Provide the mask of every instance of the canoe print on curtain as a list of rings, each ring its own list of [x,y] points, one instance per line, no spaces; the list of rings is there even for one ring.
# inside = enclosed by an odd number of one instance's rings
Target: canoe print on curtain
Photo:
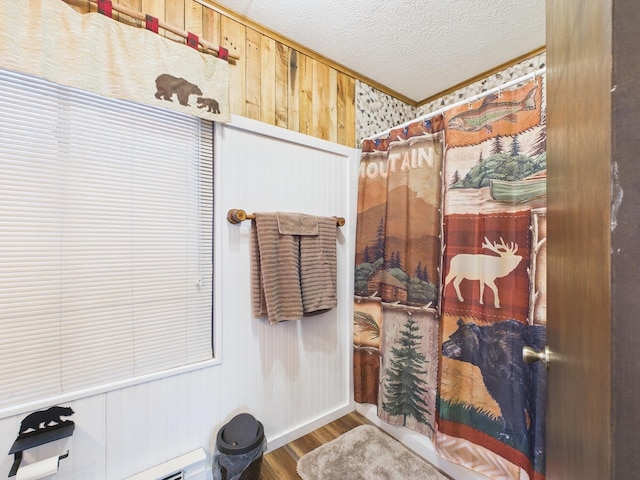
[[[442,116],[432,121],[420,121],[392,131],[385,137],[365,141],[360,165],[355,268],[354,353],[355,401],[376,404],[386,422],[404,425],[433,436],[436,398],[438,357],[437,338],[437,312],[439,301],[439,273],[441,241],[441,218]],[[406,378],[401,386],[397,380]]]
[[[546,373],[540,362],[528,366],[522,359],[522,347],[527,345],[541,351],[545,343],[546,324],[543,274],[546,270],[540,263],[545,231],[544,224],[546,200],[546,139],[543,79],[537,78],[517,88],[489,95],[477,102],[452,109],[444,115],[446,153],[443,169],[443,226],[441,349],[437,446],[439,455],[496,479],[544,478],[544,437]]]

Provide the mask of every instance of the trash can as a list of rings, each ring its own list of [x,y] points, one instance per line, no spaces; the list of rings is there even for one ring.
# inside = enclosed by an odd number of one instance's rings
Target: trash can
[[[266,440],[264,433],[263,425],[250,414],[244,413],[235,416],[219,430],[216,440],[216,447],[213,460],[213,480],[258,480],[264,451],[266,450]]]

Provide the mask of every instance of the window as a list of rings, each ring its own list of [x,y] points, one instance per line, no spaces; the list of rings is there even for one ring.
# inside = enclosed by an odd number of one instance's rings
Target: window
[[[13,72],[0,69],[0,283],[0,409],[110,383],[124,381],[212,358],[212,269],[213,197],[212,124],[204,120],[161,109],[105,98]]]

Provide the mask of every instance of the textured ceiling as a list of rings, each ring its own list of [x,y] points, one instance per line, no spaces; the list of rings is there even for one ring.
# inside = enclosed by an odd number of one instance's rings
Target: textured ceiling
[[[344,0],[213,0],[218,4],[245,17],[415,101],[420,101],[544,46],[545,42],[545,0],[369,0],[365,1]]]

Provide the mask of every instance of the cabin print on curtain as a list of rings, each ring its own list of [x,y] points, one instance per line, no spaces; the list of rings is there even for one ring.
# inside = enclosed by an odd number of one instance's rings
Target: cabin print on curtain
[[[387,422],[407,426],[433,438],[435,430],[439,324],[438,319],[441,214],[442,117],[434,121],[420,121],[392,131],[384,138],[364,141],[360,168],[355,270],[354,348],[355,401],[377,405],[379,415]]]
[[[481,101],[449,110],[445,116],[445,135],[446,153],[443,169],[443,223],[441,356],[436,448],[439,455],[496,479],[544,478],[544,441],[546,373],[541,362],[529,365],[522,360],[522,347],[527,345],[541,351],[545,345],[546,322],[544,274],[545,243],[546,169],[546,136],[542,78],[535,79],[518,88],[486,96]]]

